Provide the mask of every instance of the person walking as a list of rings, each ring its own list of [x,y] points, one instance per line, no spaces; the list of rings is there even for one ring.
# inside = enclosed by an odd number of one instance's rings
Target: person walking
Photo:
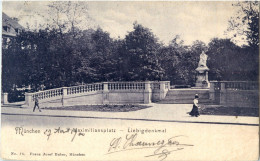
[[[193,101],[193,107],[191,111],[190,113],[189,111],[189,115],[197,117],[200,115],[198,110],[199,108],[198,103],[199,97],[197,93],[195,96],[195,99]]]
[[[38,96],[35,96],[35,104],[33,109],[33,113],[34,112],[37,105],[39,112],[41,112],[39,105],[39,103]]]

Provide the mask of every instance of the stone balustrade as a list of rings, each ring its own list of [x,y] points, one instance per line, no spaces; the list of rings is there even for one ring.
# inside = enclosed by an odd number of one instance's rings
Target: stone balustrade
[[[103,84],[101,83],[95,83],[93,84],[82,85],[78,86],[66,87],[67,89],[67,95],[70,95],[77,94],[90,92],[99,91],[103,90]]]
[[[108,90],[144,90],[145,88],[145,83],[143,82],[108,82]]]
[[[40,103],[50,104],[57,106],[75,105],[82,104],[104,104],[115,103],[113,104],[122,103],[149,103],[153,100],[159,100],[165,98],[166,94],[170,87],[170,81],[161,81],[153,82],[148,81],[144,82],[106,82],[89,84],[69,87],[65,87],[48,90],[36,92],[37,93],[25,93],[25,105],[23,106],[29,107],[33,107],[36,97],[38,97]]]

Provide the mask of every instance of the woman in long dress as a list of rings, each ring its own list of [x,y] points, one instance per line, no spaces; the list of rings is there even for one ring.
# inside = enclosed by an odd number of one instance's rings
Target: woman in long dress
[[[199,115],[198,107],[199,109],[198,102],[199,97],[196,93],[195,98],[193,101],[193,107],[190,113],[188,113],[192,116],[194,116],[198,117]]]

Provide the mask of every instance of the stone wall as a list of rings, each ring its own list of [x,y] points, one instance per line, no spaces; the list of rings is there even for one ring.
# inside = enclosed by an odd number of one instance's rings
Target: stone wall
[[[229,81],[211,81],[210,84],[210,99],[216,103],[224,106],[237,107],[245,107],[258,108],[259,102],[259,97],[258,82],[251,82],[239,81],[235,82]]]

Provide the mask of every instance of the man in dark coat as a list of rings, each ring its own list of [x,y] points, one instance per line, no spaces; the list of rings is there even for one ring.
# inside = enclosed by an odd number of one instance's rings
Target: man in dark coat
[[[36,96],[35,99],[35,104],[33,110],[34,113],[36,106],[38,107],[40,113],[41,111],[39,107],[39,103],[38,96]]]

